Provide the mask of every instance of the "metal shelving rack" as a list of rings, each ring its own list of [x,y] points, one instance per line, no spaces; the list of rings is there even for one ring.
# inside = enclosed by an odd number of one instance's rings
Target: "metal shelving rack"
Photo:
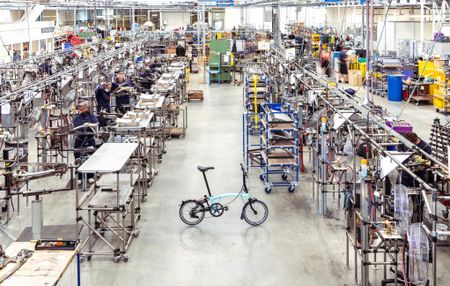
[[[403,70],[403,65],[401,59],[391,58],[378,58],[374,65],[374,71],[372,74],[372,85],[370,88],[373,93],[379,95],[383,97],[387,94],[387,76],[390,75],[402,74]]]
[[[268,77],[260,70],[253,70],[248,72],[245,78],[244,93],[244,103],[246,111],[252,118],[253,124],[250,125],[249,131],[258,135],[261,127],[259,121],[259,115],[261,112],[261,104],[270,103],[269,82]]]
[[[261,168],[262,164],[261,151],[261,143],[259,137],[262,133],[261,122],[260,118],[263,116],[261,105],[270,102],[269,82],[268,78],[260,66],[252,66],[246,68],[246,75],[244,79],[243,102],[245,107],[245,111],[243,115],[243,158],[247,168],[254,167]]]
[[[261,125],[263,129],[260,138],[262,165],[260,178],[265,182],[265,191],[269,194],[274,186],[287,186],[290,193],[293,192],[298,184],[299,178],[299,124],[297,111],[287,104],[264,104],[262,107],[263,111],[263,115],[261,119]],[[273,179],[275,175],[282,175],[279,181]]]

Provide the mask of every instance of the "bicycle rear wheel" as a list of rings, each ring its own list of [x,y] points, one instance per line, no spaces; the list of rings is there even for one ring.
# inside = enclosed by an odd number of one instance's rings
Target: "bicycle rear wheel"
[[[249,224],[255,226],[257,226],[265,222],[267,218],[269,213],[267,205],[263,202],[256,199],[249,199],[249,200],[244,206],[242,211],[242,215],[245,221]]]
[[[180,207],[179,212],[180,219],[186,224],[189,225],[196,225],[202,221],[204,219],[205,215],[204,209],[203,205],[199,202],[195,200],[189,200],[183,202]]]

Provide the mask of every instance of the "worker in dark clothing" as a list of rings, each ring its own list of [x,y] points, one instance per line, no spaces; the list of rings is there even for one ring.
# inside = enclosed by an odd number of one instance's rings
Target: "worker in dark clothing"
[[[103,110],[107,112],[111,112],[110,109],[110,98],[113,86],[114,85],[110,82],[106,82],[98,85],[95,91],[95,96],[97,104],[96,110],[99,112]]]
[[[151,67],[148,67],[144,69],[144,70],[140,75],[140,82],[141,86],[145,89],[150,90],[151,88],[154,83],[154,79],[152,77],[153,74],[151,69],[149,68]]]
[[[130,92],[122,88],[132,87],[134,86],[130,81],[126,79],[124,74],[123,72],[119,72],[116,76],[116,78],[113,84],[112,90],[116,97],[116,111],[120,110],[123,111],[124,106],[130,104]]]
[[[176,56],[179,57],[185,57],[186,55],[186,50],[183,46],[179,45],[176,48]]]
[[[423,219],[423,212],[424,202],[421,194],[413,194],[411,196],[413,203],[413,214],[411,220],[412,223],[421,222]],[[422,150],[431,155],[432,150],[431,146],[426,142],[418,137],[416,133],[410,132],[402,135],[409,141],[414,144]],[[407,187],[411,188],[415,188],[419,187],[419,183],[410,175],[406,172],[403,171],[401,177],[401,184]],[[426,179],[426,169],[421,168],[420,170],[414,172],[417,176],[424,180]],[[406,147],[402,146],[400,151],[408,151]],[[410,158],[403,163],[407,164],[410,162]]]
[[[431,154],[432,150],[430,145],[426,142],[418,137],[416,133],[412,132],[407,133],[403,134],[403,136],[422,150],[429,154]],[[417,181],[415,181],[413,177],[407,173],[406,172],[402,172],[402,184],[408,187],[418,187],[419,185]],[[422,170],[424,171],[416,172],[416,173],[420,178],[425,179],[426,171]],[[402,146],[400,151],[408,151],[406,147]],[[410,160],[408,160],[404,163],[406,163]]]
[[[74,117],[73,122],[75,129],[74,154],[75,160],[83,157],[87,157],[89,153],[84,149],[91,148],[95,148],[96,144],[95,141],[94,134],[92,134],[93,130],[86,125],[93,124],[97,124],[98,122],[96,116],[90,112],[89,102],[81,102],[78,107],[78,114]],[[88,178],[92,178],[94,176],[89,173]],[[78,179],[81,179],[81,174],[78,174]]]
[[[52,67],[51,60],[52,59],[48,58],[40,65],[39,66],[39,72],[42,74],[46,74],[50,76],[52,75]]]

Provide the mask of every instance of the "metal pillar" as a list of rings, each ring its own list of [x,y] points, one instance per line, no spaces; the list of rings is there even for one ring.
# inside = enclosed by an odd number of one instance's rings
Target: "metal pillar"
[[[36,197],[36,199],[32,201],[32,235],[34,240],[40,239],[42,234],[43,220],[42,201],[43,200],[38,197]]]
[[[278,0],[276,4],[272,7],[272,32],[274,39],[275,47],[278,49],[282,48],[281,47],[281,39],[280,20],[280,0]]]
[[[97,28],[97,4],[96,0],[94,0],[94,6],[93,25],[96,30]]]
[[[75,34],[77,30],[76,18],[77,20],[77,11],[75,8],[73,11],[73,19],[74,17],[73,22],[73,30]]]
[[[201,16],[202,14],[202,48],[203,66],[204,82],[206,82],[206,39],[206,32],[205,28],[206,22],[205,20],[206,16],[206,4],[204,0],[202,3]]]
[[[327,145],[327,135],[328,133],[325,116],[324,118],[323,116],[320,131],[320,153],[321,151],[319,162],[319,166],[318,173],[319,171],[318,182],[318,193],[319,207],[319,214],[323,216],[327,213],[327,184],[326,186],[327,178],[327,156],[328,152]]]
[[[134,25],[135,21],[135,9],[133,6],[131,9],[132,18],[130,26],[131,25],[133,40],[134,42],[135,40],[135,29]]]
[[[361,229],[361,286],[369,286],[369,266],[367,265],[368,259],[368,255],[367,251],[369,250],[369,227],[368,223],[369,210],[368,197],[369,187],[370,181],[363,178],[361,185],[361,197],[360,201],[361,207],[362,224]]]
[[[421,0],[420,5],[420,45],[418,51],[420,55],[423,54],[424,48],[424,20],[425,14],[424,16],[425,8],[425,0]]]
[[[432,34],[434,35],[436,31],[435,24],[436,26],[436,20],[435,16],[436,10],[436,3],[434,0],[432,3]]]
[[[370,95],[371,80],[370,77],[372,65],[371,64],[371,46],[372,48],[371,37],[372,33],[371,32],[371,23],[372,25],[371,16],[371,8],[373,7],[372,2],[371,0],[366,0],[366,26],[367,30],[366,39],[366,61],[367,65],[366,80],[366,95],[363,101],[363,104],[367,104],[371,102],[372,102]],[[363,29],[363,39],[364,37],[364,27]]]

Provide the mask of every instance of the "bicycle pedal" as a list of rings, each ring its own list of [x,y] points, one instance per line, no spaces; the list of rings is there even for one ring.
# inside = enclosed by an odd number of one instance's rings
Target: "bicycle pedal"
[[[228,205],[227,207],[226,205],[224,208],[224,211],[228,211],[229,209]]]

